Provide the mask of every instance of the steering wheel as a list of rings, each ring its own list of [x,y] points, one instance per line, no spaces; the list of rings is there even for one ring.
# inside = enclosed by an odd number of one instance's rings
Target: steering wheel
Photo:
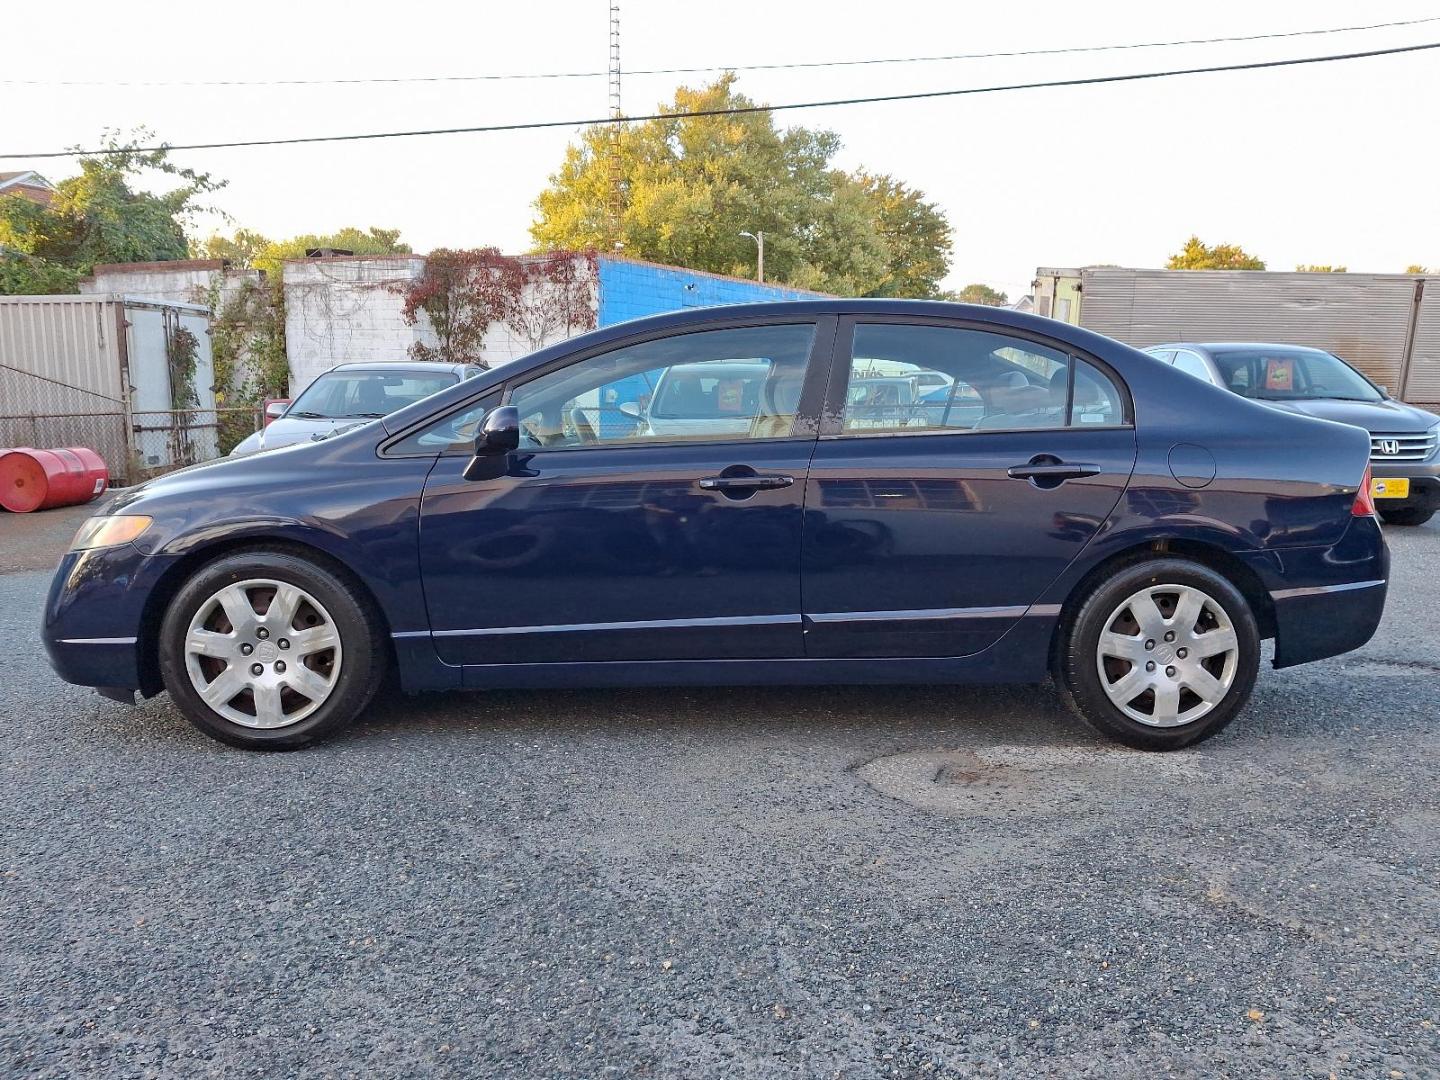
[[[576,406],[570,410],[570,420],[581,442],[589,444],[599,442],[599,437],[594,427],[585,415],[582,407]]]

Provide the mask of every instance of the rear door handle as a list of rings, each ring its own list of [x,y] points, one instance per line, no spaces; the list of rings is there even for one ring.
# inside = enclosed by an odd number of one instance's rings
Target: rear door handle
[[[718,476],[701,479],[698,483],[701,489],[718,491],[770,489],[788,487],[794,484],[794,477],[785,475],[742,475],[740,476]]]
[[[1099,465],[1086,463],[1030,463],[1011,467],[1007,470],[1009,478],[1026,479],[1041,481],[1060,481],[1098,475],[1102,470]]]

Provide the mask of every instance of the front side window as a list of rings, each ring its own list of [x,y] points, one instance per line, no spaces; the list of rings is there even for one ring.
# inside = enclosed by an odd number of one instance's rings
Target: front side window
[[[1175,354],[1174,365],[1177,369],[1209,383],[1214,381],[1204,361],[1195,354],[1181,351]]]
[[[841,433],[1012,430],[1124,424],[1123,395],[1109,377],[1091,365],[1047,346],[989,331],[911,324],[859,324],[855,329],[841,424]]]
[[[678,440],[703,441],[788,437],[793,429],[814,331],[813,324],[792,324],[703,331],[648,341],[582,360],[515,387],[509,399],[521,415],[522,444],[534,448],[562,448]]]

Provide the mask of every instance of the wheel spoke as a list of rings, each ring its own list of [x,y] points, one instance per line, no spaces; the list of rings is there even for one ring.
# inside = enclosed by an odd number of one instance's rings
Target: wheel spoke
[[[1224,697],[1226,689],[1219,679],[1203,668],[1197,665],[1192,671],[1186,674],[1182,681],[1190,690],[1208,704],[1215,705]]]
[[[1106,692],[1117,704],[1126,705],[1145,689],[1149,682],[1143,669],[1137,665],[1115,682],[1107,684]]]
[[[285,681],[295,691],[316,702],[324,700],[331,688],[326,679],[317,672],[301,664],[297,663],[286,670]]]
[[[1228,627],[1212,630],[1194,637],[1194,655],[1201,659],[1207,658],[1231,651],[1237,647],[1237,640],[1234,630]]]
[[[201,695],[206,704],[218,711],[222,706],[226,706],[236,695],[248,685],[248,681],[237,667],[231,665],[213,681],[203,688]]]
[[[1143,635],[1153,638],[1160,638],[1166,625],[1166,621],[1153,596],[1147,593],[1132,599],[1129,605],[1131,611]]]
[[[254,686],[255,714],[258,726],[266,728],[278,727],[284,723],[286,718],[281,705],[281,692],[278,683],[269,682]]]
[[[1175,627],[1184,634],[1192,635],[1203,610],[1205,599],[1202,594],[1192,589],[1185,589],[1180,595],[1172,621]]]
[[[300,590],[286,583],[279,583],[264,620],[274,631],[290,629],[292,625],[299,607],[305,598]]]
[[[1113,632],[1107,632],[1101,635],[1099,648],[1102,655],[1128,660],[1134,663],[1143,664],[1146,654],[1143,637],[1118,634]]]
[[[248,636],[253,630],[258,621],[258,617],[244,588],[239,585],[233,585],[223,590],[215,598],[224,611],[231,625],[233,633],[239,636]]]
[[[1152,716],[1156,723],[1165,726],[1172,726],[1178,721],[1180,689],[1179,684],[1173,681],[1164,680],[1154,686],[1154,705]]]
[[[289,638],[293,651],[298,658],[331,649],[339,644],[339,638],[333,626],[326,624],[290,633]]]
[[[234,636],[198,628],[191,630],[186,642],[186,651],[197,655],[228,660],[235,655],[237,644]]]

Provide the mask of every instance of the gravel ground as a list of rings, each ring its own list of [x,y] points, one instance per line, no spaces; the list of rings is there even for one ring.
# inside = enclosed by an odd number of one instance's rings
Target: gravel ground
[[[35,629],[49,572],[27,569],[16,518],[1,517],[0,636],[8,645],[0,679],[0,927],[0,1072],[10,1076],[701,1077],[1440,1077],[1440,761],[1436,741],[1440,528],[1391,532],[1396,565],[1386,625],[1358,655],[1263,676],[1248,714],[1200,749],[1162,757],[1111,748],[1071,721],[1050,691],[1013,688],[539,692],[388,700],[347,736],[298,755],[254,755],[221,747],[188,727],[163,696],[130,710],[59,682],[46,667]]]

